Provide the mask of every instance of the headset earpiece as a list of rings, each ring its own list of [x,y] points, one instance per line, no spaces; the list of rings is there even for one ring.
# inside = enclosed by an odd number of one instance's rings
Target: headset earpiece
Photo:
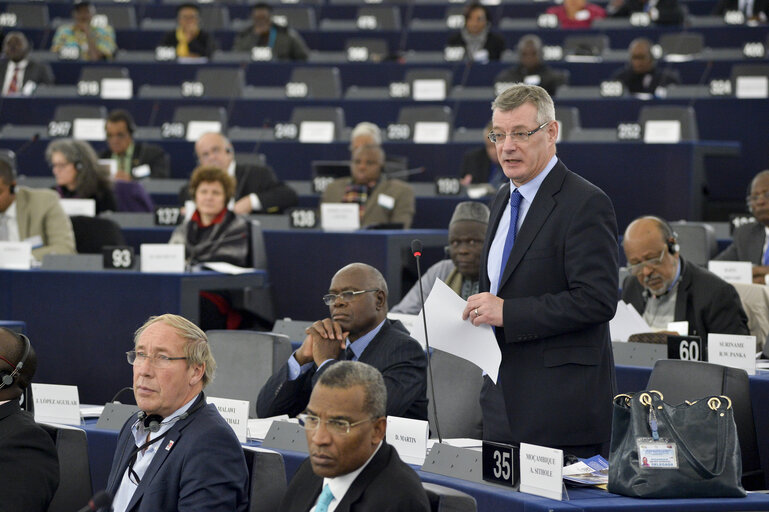
[[[18,363],[14,364],[4,357],[0,355],[0,359],[10,365],[13,369],[10,373],[6,371],[0,371],[0,389],[13,386],[16,377],[21,372],[28,357],[31,349],[30,341],[23,333],[14,333],[24,344],[24,351]]]
[[[674,236],[670,238],[666,241],[666,242],[669,253],[673,255],[679,252],[680,251],[680,247],[675,236]]]
[[[15,194],[16,182],[13,182],[9,187],[9,193],[11,194]]]

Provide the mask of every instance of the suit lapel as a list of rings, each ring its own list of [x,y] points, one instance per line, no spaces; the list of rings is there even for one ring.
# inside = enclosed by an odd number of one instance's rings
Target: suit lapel
[[[681,266],[681,273],[680,282],[676,294],[676,301],[674,311],[674,321],[688,318],[687,313],[687,305],[689,294],[689,289],[691,285],[691,278],[690,274],[686,272],[686,267],[687,263],[682,259],[679,259]],[[696,325],[689,325],[689,332],[691,332],[692,327],[696,327]]]
[[[383,470],[386,466],[389,459],[391,447],[384,440],[382,445],[376,454],[362,472],[357,476],[339,504],[336,509],[337,512],[349,512],[351,506],[359,500],[369,485]]]
[[[151,462],[134,493],[126,509],[131,510],[142,497],[147,488],[151,485],[153,479],[172,450],[168,447],[170,442],[176,443],[180,436],[180,431],[172,427],[171,431],[160,441],[156,444],[159,444],[157,451],[153,457]]]
[[[762,224],[757,223],[757,227],[755,230],[755,236],[750,237],[750,242],[751,246],[749,254],[755,254],[756,256],[754,261],[759,265],[763,265],[763,261],[764,255],[763,250],[764,244],[766,240],[765,230]]]
[[[113,478],[112,480],[108,482],[107,489],[110,495],[114,496],[121,482],[129,461],[132,451],[136,448],[130,425],[132,425],[136,422],[137,416],[133,415],[129,423],[126,424],[123,434],[129,438],[127,442],[123,442],[120,438],[117,446],[123,446],[123,450],[120,456],[118,463],[116,467],[121,469],[120,471],[116,471],[112,474]]]

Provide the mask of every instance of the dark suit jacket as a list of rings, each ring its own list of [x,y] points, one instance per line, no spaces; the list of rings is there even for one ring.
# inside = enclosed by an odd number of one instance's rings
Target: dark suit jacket
[[[37,84],[54,84],[54,76],[50,65],[33,59],[29,59],[24,74],[20,90],[27,82],[33,82]],[[0,88],[2,88],[7,70],[9,61],[7,59],[3,59],[0,63]]]
[[[45,512],[59,484],[59,463],[55,446],[49,434],[35,423],[32,415],[20,409],[18,400],[12,400],[0,406],[0,452],[7,465],[8,473],[5,478],[0,479],[0,489],[1,509],[5,512]]]
[[[620,81],[628,92],[633,93],[647,93],[654,94],[658,87],[666,87],[672,84],[681,84],[680,76],[676,70],[664,68],[654,67],[651,72],[641,74],[634,72],[628,65],[626,67],[616,70],[612,76],[612,80]]]
[[[494,61],[498,61],[506,48],[506,44],[504,38],[499,34],[489,31],[483,48],[487,50],[489,56],[489,60]],[[466,48],[466,44],[461,32],[462,31],[457,31],[448,38],[447,46],[452,47],[461,47]],[[466,55],[466,59],[472,60],[472,56]]]
[[[524,442],[555,447],[607,443],[610,437],[613,395],[616,387],[608,324],[616,310],[618,277],[618,249],[616,219],[611,201],[600,189],[568,170],[559,160],[541,185],[516,238],[497,295],[504,299],[503,313],[504,325],[495,329],[495,334],[502,351],[500,378],[512,435],[508,442]],[[487,268],[488,252],[510,194],[510,184],[505,184],[498,193],[491,208],[490,224],[481,260],[481,291],[488,291],[490,286]]]
[[[658,19],[653,21],[657,24],[661,25],[670,24],[681,24],[684,20],[684,12],[677,0],[659,0],[656,6],[659,13]],[[625,0],[623,4],[614,11],[609,6],[609,16],[616,17],[629,17],[632,13],[644,11],[645,4],[644,0]]]
[[[248,510],[248,496],[249,476],[242,448],[231,428],[221,416],[213,404],[208,404],[188,417],[176,422],[162,440],[157,442],[158,448],[127,508],[129,512],[146,511],[197,510],[229,512],[244,512]],[[131,428],[138,418],[134,414],[126,423],[120,433],[106,489],[113,497],[119,486],[131,455],[136,446]]]
[[[555,69],[545,64],[532,69],[526,69],[520,64],[516,66],[500,72],[494,79],[494,83],[507,82],[523,82],[527,76],[536,75],[540,76],[540,81],[539,85],[547,91],[552,96],[556,95],[558,87],[565,84],[567,80],[567,74],[560,70]]]
[[[468,174],[472,175],[472,183],[476,184],[488,182],[491,163],[487,153],[485,147],[481,147],[465,152],[463,156],[459,177],[462,178]]]
[[[372,365],[382,373],[387,390],[387,414],[390,415],[423,420],[427,420],[426,377],[426,361],[425,354],[420,345],[410,337],[401,323],[386,320],[379,332],[372,340],[360,357],[359,361]],[[302,412],[308,404],[312,388],[321,374],[336,361],[331,361],[318,370],[316,365],[293,381],[288,379],[288,363],[284,364],[279,371],[270,377],[259,393],[256,407],[258,417],[268,417],[283,414],[287,414],[292,417]]]
[[[430,512],[430,505],[418,475],[400,459],[395,449],[384,442],[365,468],[354,481],[336,508],[336,512],[400,512]],[[280,507],[280,512],[307,512],[313,507],[322,490],[323,478],[314,474],[308,458],[300,466],[291,481]]]
[[[132,169],[147,164],[150,168],[150,175],[146,177],[157,178],[170,178],[170,162],[169,155],[160,146],[149,143],[134,141],[134,151],[131,165]],[[107,148],[100,153],[99,158],[105,159],[113,156],[110,150]]]
[[[763,248],[766,237],[765,228],[763,224],[755,222],[741,226],[734,231],[733,236],[733,240],[730,246],[716,256],[715,260],[734,261],[748,261],[756,265],[763,265]]]
[[[680,258],[682,269],[676,299],[674,321],[689,321],[689,334],[699,336],[705,341],[708,333],[749,335],[747,317],[738,294],[733,286],[705,269],[687,262],[682,257]],[[643,294],[644,288],[635,276],[628,276],[623,283],[622,300],[633,305],[638,312],[643,314],[647,300]]]

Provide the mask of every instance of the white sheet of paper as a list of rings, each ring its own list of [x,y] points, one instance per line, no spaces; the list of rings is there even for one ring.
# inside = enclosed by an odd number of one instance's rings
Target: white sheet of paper
[[[413,81],[412,91],[413,99],[416,101],[443,101],[446,97],[446,82],[441,79],[418,79]]]
[[[612,341],[618,341],[627,342],[630,335],[638,333],[650,332],[653,330],[633,306],[621,300],[618,303],[614,318],[610,322],[610,332]]]
[[[756,371],[756,336],[708,333],[708,362],[735,368],[741,368],[747,371],[748,375],[755,375]]]
[[[31,383],[34,400],[34,413],[35,421],[39,423],[60,423],[70,425],[80,425],[80,411],[79,396],[77,386],[34,383]]]
[[[360,212],[358,203],[323,203],[320,205],[321,215],[321,226],[324,231],[353,231],[360,228]]]
[[[225,262],[205,262],[203,266],[217,272],[232,275],[237,275],[246,273],[253,272],[253,268],[249,268],[241,267]]]
[[[645,123],[644,130],[644,143],[678,143],[681,139],[681,123],[676,120],[650,120]]]
[[[283,415],[266,418],[259,418],[249,419],[248,422],[247,437],[250,439],[256,439],[263,440],[266,436],[273,421],[290,421],[288,415]]]
[[[304,143],[331,143],[334,139],[334,123],[330,121],[301,121],[299,129],[299,134],[298,141]]]
[[[708,262],[708,270],[729,283],[737,283],[752,284],[752,263],[743,261],[716,261],[712,260]]]
[[[420,465],[424,464],[427,451],[427,441],[429,429],[429,423],[426,421],[392,416],[387,416],[386,442],[397,450],[399,457],[407,463]]]
[[[104,409],[104,405],[82,405],[81,403],[80,410],[80,415],[84,418],[96,418],[100,417]]]
[[[23,270],[29,270],[31,266],[31,254],[32,244],[26,241],[18,242],[12,242],[2,241],[0,244],[0,268],[6,269]]]
[[[688,321],[678,321],[676,322],[669,322],[666,330],[676,332],[681,336],[689,336],[689,325]]]
[[[131,99],[133,95],[133,81],[129,78],[102,78],[100,90],[102,99]]]
[[[221,121],[189,121],[187,125],[186,134],[186,140],[190,142],[195,142],[202,135],[206,133],[220,133],[222,129]]]
[[[79,140],[96,141],[102,141],[106,139],[105,121],[100,118],[93,119],[87,118],[78,118],[73,121],[72,137]]]
[[[247,432],[248,422],[249,402],[246,400],[240,400],[217,397],[207,397],[207,402],[215,405],[221,415],[227,422],[233,430],[238,438],[239,442],[243,443],[247,442]]]
[[[425,309],[427,313],[427,327],[432,347],[442,350],[467,360],[481,368],[496,384],[501,358],[501,352],[491,326],[485,324],[477,327],[472,324],[470,320],[462,320],[462,313],[467,303],[442,281],[437,279],[425,303]],[[423,329],[416,329],[411,336],[424,345],[425,341]],[[422,312],[418,316],[417,325],[423,325]]]
[[[735,96],[738,98],[767,98],[769,95],[769,79],[765,76],[736,76],[735,91]]]
[[[65,213],[69,216],[83,216],[94,217],[96,213],[95,199],[75,198],[70,199],[60,199],[60,204]]]
[[[414,127],[413,142],[416,143],[427,143],[442,144],[448,142],[449,136],[449,124],[444,122],[430,122],[420,121],[415,123]]]
[[[185,246],[182,244],[140,244],[140,253],[141,271],[150,273],[154,272],[159,273],[181,273],[185,271]]]

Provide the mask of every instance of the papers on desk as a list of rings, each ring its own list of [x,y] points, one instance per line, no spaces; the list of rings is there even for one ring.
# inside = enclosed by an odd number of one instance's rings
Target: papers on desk
[[[563,479],[569,481],[589,485],[604,485],[608,484],[608,470],[609,464],[602,456],[597,455],[588,459],[584,459],[579,462],[563,467]]]
[[[470,320],[462,320],[462,315],[467,303],[442,281],[437,279],[425,303],[425,309],[427,313],[427,326],[431,347],[442,350],[467,360],[480,367],[496,384],[501,358],[501,352],[492,329],[489,325],[474,326]],[[416,329],[411,335],[424,346],[424,333],[422,329]],[[418,318],[417,325],[423,325],[423,319]],[[422,311],[418,316],[423,316]]]
[[[99,418],[104,410],[104,406],[94,405],[88,405],[80,404],[80,414],[82,418]]]
[[[202,265],[207,268],[223,274],[236,275],[253,272],[254,268],[247,268],[241,267],[225,262],[207,262]]]
[[[266,436],[273,421],[282,421],[299,422],[295,419],[289,419],[288,415],[282,415],[266,418],[249,419],[247,423],[247,435],[248,439],[254,439],[263,440]]]
[[[627,342],[630,335],[638,333],[644,333],[654,331],[633,306],[621,300],[618,303],[614,318],[610,322],[610,332],[612,341],[618,341]]]

